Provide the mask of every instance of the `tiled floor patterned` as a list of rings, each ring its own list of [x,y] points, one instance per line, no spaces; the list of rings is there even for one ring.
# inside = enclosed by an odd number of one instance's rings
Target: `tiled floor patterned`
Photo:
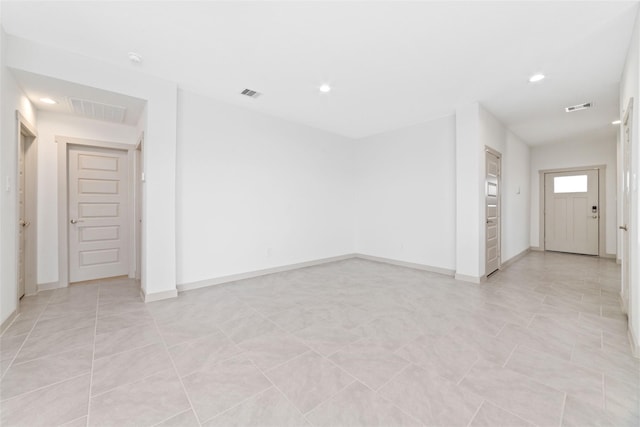
[[[138,284],[128,280],[110,280],[45,292],[22,299],[21,313],[1,338],[1,364],[0,405],[2,426],[68,425],[141,426],[261,426],[389,426],[412,425],[465,426],[636,426],[640,425],[639,392],[640,361],[630,356],[625,319],[618,304],[619,266],[609,260],[565,254],[531,253],[481,285],[460,282],[446,276],[359,259],[353,259],[182,293],[175,299],[146,304],[140,301]]]

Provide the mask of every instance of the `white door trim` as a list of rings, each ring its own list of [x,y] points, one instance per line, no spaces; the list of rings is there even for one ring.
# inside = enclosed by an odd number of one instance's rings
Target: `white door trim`
[[[486,179],[487,172],[485,169],[485,175],[484,179],[485,183],[485,198],[483,196],[485,216],[484,220],[485,234],[484,242],[485,248],[485,273],[483,277],[486,278],[490,275],[498,271],[502,268],[502,260],[501,256],[502,244],[502,226],[501,228],[502,220],[502,204],[501,200],[502,178],[502,154],[498,151],[487,146],[485,146],[485,157],[484,161],[486,166],[486,153],[489,153],[498,158],[500,169],[497,176],[498,189],[497,200],[498,219],[497,228],[497,246],[498,252],[497,256],[498,260],[498,267],[495,271],[487,272],[488,262],[487,234],[486,236],[488,220],[486,196],[487,196],[487,188]]]
[[[16,109],[16,119],[17,123],[16,140],[17,144],[16,157],[16,177],[15,181],[16,189],[16,217],[19,222],[19,193],[18,189],[19,181],[17,175],[20,152],[18,151],[24,149],[21,145],[21,134],[25,133],[32,139],[31,143],[32,147],[24,160],[25,164],[26,178],[25,204],[28,212],[30,212],[31,218],[29,229],[25,236],[30,253],[25,253],[25,295],[32,295],[37,293],[37,146],[38,138],[37,129]],[[16,251],[19,251],[19,230],[20,224],[16,223],[15,233]],[[16,279],[16,297],[19,301],[19,283]],[[16,259],[16,274],[18,274],[19,262],[19,253]]]
[[[552,169],[539,170],[539,187],[540,191],[539,214],[539,234],[540,250],[545,251],[545,243],[545,174],[552,173],[556,173],[569,172],[593,169],[599,170],[599,185],[598,194],[599,211],[598,256],[607,258],[606,249],[606,165],[593,165],[588,166]]]
[[[62,136],[56,136],[55,140],[58,145],[58,244],[59,248],[58,253],[58,267],[59,287],[67,287],[69,284],[69,252],[68,229],[68,146],[72,145],[115,149],[127,151],[127,160],[129,176],[133,176],[134,170],[134,157],[135,145]],[[135,256],[129,256],[129,277],[135,277]],[[134,192],[133,184],[135,180],[129,180],[129,200],[132,200]],[[129,223],[132,227],[134,218],[133,209],[129,209]],[[135,250],[134,244],[134,239],[130,239],[131,250]]]
[[[618,237],[621,244],[620,249],[620,261],[622,265],[622,276],[620,292],[622,311],[628,314],[629,320],[631,317],[629,312],[630,306],[629,298],[631,283],[631,279],[630,275],[631,271],[629,251],[631,247],[631,237],[628,230],[631,220],[632,215],[631,208],[631,192],[629,189],[629,194],[624,194],[627,189],[626,179],[626,175],[631,173],[632,152],[632,140],[636,125],[634,121],[632,113],[634,108],[634,99],[630,98],[622,120],[621,145],[621,152],[622,156],[621,169],[618,176],[621,176],[620,185],[621,192],[620,197],[620,207],[621,209],[620,222],[617,226]],[[629,158],[627,159],[626,147],[629,143]],[[628,130],[628,140],[627,142],[626,130]]]

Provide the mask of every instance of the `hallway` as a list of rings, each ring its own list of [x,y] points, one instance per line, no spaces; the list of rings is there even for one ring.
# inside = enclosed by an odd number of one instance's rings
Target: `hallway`
[[[140,300],[138,283],[128,280],[110,280],[46,292],[22,299],[20,315],[1,337],[1,424],[5,426],[242,425],[312,425],[583,426],[594,425],[635,426],[640,423],[639,396],[640,360],[631,357],[625,316],[619,306],[620,268],[611,260],[567,254],[532,252],[479,286],[440,275],[356,258],[182,293],[175,299],[146,304]]]

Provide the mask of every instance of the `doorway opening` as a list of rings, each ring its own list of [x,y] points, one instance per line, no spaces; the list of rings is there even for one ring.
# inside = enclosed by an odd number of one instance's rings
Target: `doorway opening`
[[[541,218],[540,237],[544,250],[605,257],[605,211],[604,207],[605,195],[605,173],[606,165],[540,171],[541,207]]]
[[[65,287],[73,283],[123,276],[136,278],[136,264],[138,258],[134,207],[136,191],[135,178],[135,145],[57,136],[58,149],[59,185],[59,237],[60,241],[59,262],[59,286]]]
[[[20,300],[23,296],[37,294],[37,130],[17,111],[17,139],[18,143],[17,184],[17,204],[18,210],[17,247],[18,251],[17,262],[17,296]]]
[[[634,123],[633,122],[633,99],[631,99],[625,113],[623,124],[622,147],[622,223],[619,227],[622,245],[621,249],[622,273],[621,293],[622,311],[627,314],[629,310],[630,275],[631,273],[630,262],[630,250],[631,246],[629,228],[631,213],[631,175],[632,135]]]
[[[489,147],[485,147],[486,166],[485,177],[485,212],[486,216],[485,225],[485,276],[488,277],[500,269],[501,265],[501,154]]]

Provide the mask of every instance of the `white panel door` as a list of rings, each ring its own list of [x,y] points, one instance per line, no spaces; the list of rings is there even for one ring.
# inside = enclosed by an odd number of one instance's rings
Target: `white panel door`
[[[598,169],[545,174],[545,250],[591,255],[598,255],[599,251],[599,173]]]
[[[485,254],[486,259],[485,274],[488,275],[499,269],[500,265],[500,229],[501,217],[500,213],[501,209],[500,202],[500,179],[501,161],[500,157],[491,152],[486,151],[486,169],[485,192],[486,215]]]
[[[19,229],[18,260],[18,298],[22,298],[25,294],[26,260],[26,237],[25,228],[30,224],[26,219],[26,182],[25,159],[25,148],[26,142],[24,134],[20,133],[20,138],[18,150],[18,187]]]
[[[128,194],[129,189],[128,180],[127,152],[120,150],[79,146],[70,146],[68,151],[69,219],[69,282],[74,282],[125,275],[129,273],[129,249],[130,235],[129,231]]]

